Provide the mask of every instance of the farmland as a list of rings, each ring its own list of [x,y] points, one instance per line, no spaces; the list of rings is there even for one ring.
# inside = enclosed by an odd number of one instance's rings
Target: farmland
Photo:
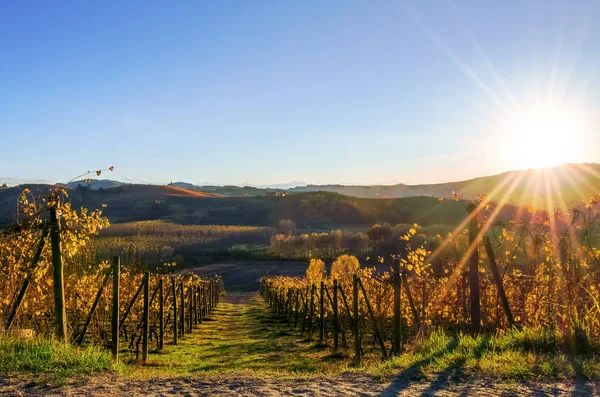
[[[435,390],[455,383],[459,394],[462,382],[518,382],[517,389],[545,388],[548,382],[561,382],[565,390],[589,392],[600,375],[600,322],[598,270],[598,199],[594,197],[575,206],[553,212],[499,205],[482,196],[475,202],[458,198],[360,199],[328,193],[304,193],[282,197],[259,197],[249,200],[269,208],[260,221],[240,222],[258,214],[221,204],[205,214],[223,219],[223,210],[236,221],[232,224],[176,223],[187,200],[241,200],[207,195],[178,188],[151,188],[143,194],[160,194],[157,205],[170,208],[161,219],[130,219],[125,205],[110,217],[128,221],[112,223],[105,215],[112,203],[92,211],[76,209],[77,201],[90,192],[55,190],[48,203],[35,197],[31,190],[23,190],[18,200],[19,222],[4,230],[2,244],[4,305],[1,312],[9,329],[30,329],[38,336],[29,343],[8,338],[0,346],[13,359],[1,363],[4,372],[33,374],[40,383],[27,392],[45,394],[43,383],[69,383],[81,373],[91,377],[87,387],[94,387],[94,373],[111,372],[115,378],[114,394],[126,390],[117,379],[132,378],[140,385],[161,378],[180,379],[201,377],[215,380],[229,373],[242,374],[247,380],[236,387],[280,390],[287,383],[256,383],[257,378],[280,375],[288,379],[324,377],[349,393],[368,382],[367,390]],[[57,312],[51,302],[55,292],[52,218],[45,215],[60,204],[66,314],[64,330],[68,348],[48,340],[56,331]],[[118,360],[114,360],[115,334],[110,331],[116,317],[123,324],[117,328]],[[125,187],[112,204],[126,203],[133,189]],[[46,351],[47,361],[30,361],[35,351]],[[414,378],[426,381],[426,386],[412,385]],[[118,288],[118,309],[111,306]],[[473,292],[480,311],[473,313]],[[44,368],[61,368],[43,376]],[[115,272],[115,256],[123,266]],[[17,382],[13,391],[23,390],[24,385]],[[474,290],[472,268],[479,284]],[[307,393],[321,393],[308,385]],[[120,287],[112,283],[118,273]]]

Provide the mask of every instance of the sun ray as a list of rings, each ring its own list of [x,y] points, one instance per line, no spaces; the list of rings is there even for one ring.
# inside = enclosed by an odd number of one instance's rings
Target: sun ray
[[[440,290],[440,298],[436,302],[442,302],[445,298],[451,286],[455,283],[458,276],[475,250],[479,245],[480,241],[492,225],[513,191],[523,177],[524,173],[518,173],[513,176],[511,184],[501,199],[496,204],[494,209],[485,222],[479,229],[474,242],[468,246],[465,253],[459,262],[450,278]],[[467,224],[473,217],[477,217],[482,210],[489,202],[482,204],[486,201],[484,199],[476,208],[473,212],[468,215],[463,223]],[[428,263],[432,260],[431,257],[427,259]]]
[[[403,3],[403,8],[408,12],[415,22],[427,35],[434,43],[440,47],[443,51],[458,68],[478,86],[480,90],[488,96],[505,114],[509,115],[513,113],[511,107],[505,104],[502,100],[492,88],[482,80],[482,79],[453,49],[449,47],[437,32],[423,20],[416,10],[411,7],[406,3]]]

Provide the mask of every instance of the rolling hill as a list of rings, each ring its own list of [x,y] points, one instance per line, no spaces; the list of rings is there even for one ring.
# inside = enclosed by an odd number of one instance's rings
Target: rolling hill
[[[465,217],[465,202],[449,200],[441,202],[437,198],[417,197],[394,199],[379,199],[357,198],[329,192],[312,192],[293,194],[282,197],[226,197],[170,186],[142,185],[124,185],[118,187],[100,190],[70,190],[68,199],[74,207],[101,208],[105,203],[104,213],[112,223],[145,220],[163,220],[187,224],[275,225],[282,219],[292,219],[301,227],[313,227],[343,225],[368,224],[379,222],[398,223],[442,224],[455,225]],[[15,204],[22,188],[15,187],[0,190],[0,225],[5,226],[14,219]],[[41,196],[48,193],[51,185],[28,185],[31,191]]]
[[[439,197],[451,197],[454,191],[460,199],[471,199],[480,194],[488,195],[495,201],[503,201],[508,205],[500,215],[500,219],[509,219],[512,206],[532,205],[543,208],[549,199],[560,205],[580,202],[600,193],[600,164],[577,164],[538,170],[517,171],[466,181],[429,185],[357,186],[329,185],[300,187],[289,190],[287,196],[267,197],[263,195],[226,196],[215,193],[181,187],[175,184],[166,186],[125,184],[120,186],[100,189],[70,189],[69,199],[74,206],[83,206],[93,209],[106,204],[105,214],[112,223],[159,219],[181,223],[200,224],[275,225],[281,219],[292,219],[301,227],[317,227],[342,225],[371,224],[377,222],[457,225],[464,218],[466,206],[463,201],[448,200],[438,201]],[[35,194],[42,196],[53,186],[32,184],[0,189],[0,227],[9,224],[14,218],[17,198],[23,188],[27,187]]]
[[[178,181],[175,185],[199,191],[211,192],[228,196],[241,197],[258,195],[263,196],[268,191],[274,191],[290,193],[302,193],[323,191],[361,198],[399,198],[423,196],[449,198],[455,193],[461,198],[474,199],[480,194],[491,195],[494,201],[500,201],[505,198],[506,202],[519,206],[528,206],[541,207],[545,206],[547,198],[558,203],[562,201],[568,204],[586,200],[591,196],[600,194],[600,164],[567,164],[544,169],[534,169],[506,172],[501,174],[476,178],[469,180],[435,184],[409,185],[405,184],[387,185],[313,185],[299,186],[285,190],[253,187],[225,186],[200,186]]]
[[[494,191],[493,200],[497,201],[506,196],[507,202],[517,205],[531,205],[537,207],[545,205],[547,197],[558,202],[572,203],[587,199],[591,196],[600,194],[600,164],[566,164],[560,166],[542,169],[534,169],[515,171],[463,181],[436,184],[408,185],[401,184],[395,185],[354,186],[346,185],[311,185],[289,189],[290,192],[325,191],[338,193],[355,197],[376,198],[394,198],[418,196],[443,197],[451,197],[454,191],[460,198],[471,199],[475,198],[480,194],[491,195]]]

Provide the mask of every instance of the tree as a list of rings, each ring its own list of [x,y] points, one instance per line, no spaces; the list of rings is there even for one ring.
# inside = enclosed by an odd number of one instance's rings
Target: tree
[[[311,259],[308,268],[306,272],[306,278],[313,284],[320,282],[324,277],[326,272],[325,269],[325,264],[322,260],[318,259]]]
[[[349,255],[342,255],[335,260],[332,265],[331,272],[331,276],[333,279],[337,279],[340,284],[349,284],[352,280],[352,276],[357,273],[360,268],[360,264],[358,260],[355,256]]]
[[[7,188],[7,184],[5,183],[3,183],[2,186],[2,188]]]

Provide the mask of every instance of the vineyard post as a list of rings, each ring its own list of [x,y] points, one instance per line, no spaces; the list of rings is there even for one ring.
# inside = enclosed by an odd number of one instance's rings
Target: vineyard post
[[[209,280],[208,289],[209,290],[207,296],[208,294],[208,303],[207,301],[208,306],[207,311],[208,313],[212,312],[212,301],[213,295],[212,297],[213,292],[212,287],[212,280],[213,279]]]
[[[197,301],[197,286],[195,282],[192,289],[193,314],[194,324],[197,328],[198,322]]]
[[[52,194],[49,199],[50,204],[50,233],[52,253],[53,277],[55,312],[55,321],[57,338],[61,341],[66,341],[67,325],[65,301],[64,282],[64,274],[61,256],[60,221],[60,212],[58,208],[60,204],[59,198],[56,194]]]
[[[295,289],[295,300],[294,319],[294,329],[298,328],[297,327],[299,312],[300,309],[299,304],[300,303],[299,298],[300,291],[299,289]]]
[[[193,317],[194,313],[193,308],[193,295],[194,287],[193,280],[190,280],[190,284],[191,284],[188,289],[189,291],[189,306],[188,310],[189,314],[188,317],[189,332],[192,333],[193,331]]]
[[[199,298],[200,299],[199,306],[200,304],[199,313],[199,322],[201,323],[203,322],[204,298],[204,285],[203,281],[200,285]]]
[[[119,320],[119,313],[120,309],[119,304],[120,264],[120,256],[114,256],[112,263],[113,284],[112,299],[112,314],[111,323],[112,341],[111,350],[113,359],[118,360],[119,342],[119,331],[120,327]]]
[[[314,301],[316,289],[316,285],[312,284],[311,289],[310,303],[309,322],[309,340],[312,341],[312,337],[314,328],[314,323],[315,303]]]
[[[163,276],[160,276],[159,281],[159,350],[163,350],[164,338],[164,280]]]
[[[181,311],[180,315],[181,315],[179,323],[180,323],[180,327],[181,333],[180,331],[181,336],[184,336],[185,332],[185,308],[184,285],[184,281],[182,280],[180,284],[181,289],[180,292],[180,301]]]
[[[308,298],[309,288],[307,285],[304,300],[304,305],[302,326],[301,333],[304,333],[306,329],[308,312]]]
[[[401,282],[403,282],[405,292],[413,315],[414,323],[416,324],[420,324],[420,318],[414,302],[410,288],[408,284],[408,280],[406,274],[405,272],[401,273]]]
[[[387,353],[383,339],[379,330],[375,316],[367,294],[362,281],[358,278],[358,283],[363,295],[367,309],[373,323],[375,333],[375,337],[378,341],[382,352],[382,356],[384,360],[387,359]]]
[[[324,291],[325,287],[323,281],[321,281],[320,286],[320,298],[319,296],[320,302],[319,301],[320,306],[319,333],[319,344],[324,344],[324,333],[325,329],[324,316],[325,315],[324,311]]]
[[[215,305],[215,282],[213,278],[211,281],[211,313],[214,309]]]
[[[7,330],[11,327],[12,323],[21,304],[27,291],[31,277],[28,273],[25,279],[20,290],[14,305],[9,315],[7,322],[6,328]],[[32,269],[36,267],[43,252],[46,237],[48,233],[48,229],[44,229],[37,249],[35,253],[33,258],[31,267]]]
[[[199,289],[199,293],[198,297],[199,301],[199,322],[202,323],[203,319],[203,300],[204,288],[204,284],[202,280],[200,282]]]
[[[395,270],[393,274],[394,298],[393,330],[393,335],[392,354],[396,356],[400,356],[401,332],[401,274],[400,261],[399,259],[395,261]]]
[[[479,251],[478,253],[479,243],[477,240],[478,231],[477,208],[476,204],[472,203],[468,205],[468,211],[470,215],[469,226],[469,247],[473,250],[469,258],[469,276],[470,292],[471,314],[471,331],[474,335],[481,331],[480,295],[479,270]]]
[[[112,272],[112,268],[109,268],[103,280],[94,300],[92,306],[84,324],[83,329],[77,341],[77,345],[81,345],[83,341],[93,315],[98,305],[100,299],[102,295],[103,291],[106,286],[108,282]]]
[[[171,278],[172,283],[173,303],[173,334],[174,341],[172,342],[176,345],[177,345],[178,339],[178,321],[177,316],[178,318],[177,297],[177,293],[176,282],[174,277]]]
[[[207,304],[208,306],[207,292],[208,294],[208,284],[206,283],[204,283],[203,288],[203,305],[204,315],[204,319],[206,319],[208,315]]]
[[[333,300],[332,305],[333,309],[334,343],[334,353],[337,353],[339,348],[339,324],[338,301],[338,283],[335,278],[333,281]]]
[[[142,280],[142,282],[131,300],[128,305],[123,316],[122,318],[121,316],[119,327],[121,327],[125,322],[133,306],[139,295],[142,291],[144,285]]]
[[[354,320],[353,327],[355,343],[355,353],[354,364],[359,367],[361,358],[361,343],[360,338],[359,317],[359,307],[358,284],[358,277],[355,273],[353,276],[353,304]]]
[[[214,296],[213,305],[215,309],[218,305],[219,293],[219,284],[217,279],[216,277],[213,283],[214,292]]]
[[[291,319],[293,315],[294,302],[293,298],[294,294],[294,290],[290,288],[288,291],[287,296],[286,315],[288,319],[288,322],[291,322]]]
[[[515,325],[508,300],[505,291],[503,287],[502,278],[498,269],[493,249],[489,238],[487,234],[483,238],[483,242],[487,253],[490,265],[498,291],[501,301],[509,326],[513,327]]]
[[[143,323],[142,336],[142,362],[146,363],[148,355],[148,345],[149,323],[149,284],[150,272],[146,271],[144,274],[143,284],[144,282],[143,295],[143,315],[142,319]]]

